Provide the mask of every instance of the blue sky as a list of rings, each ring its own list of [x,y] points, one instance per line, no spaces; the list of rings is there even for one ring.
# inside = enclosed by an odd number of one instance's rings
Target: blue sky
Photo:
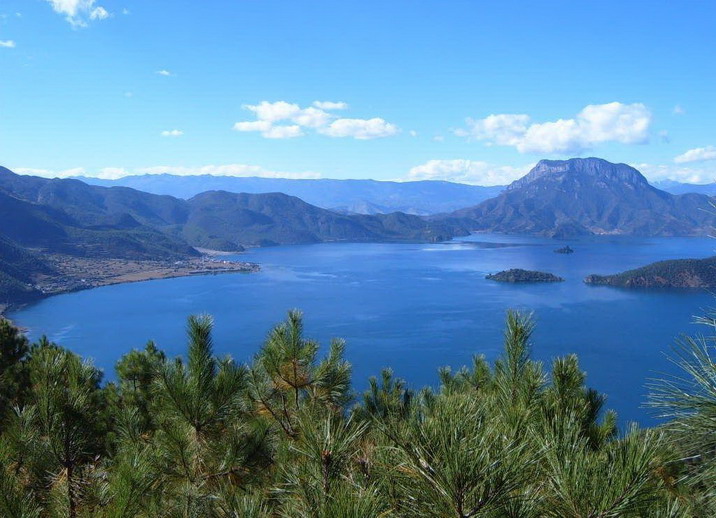
[[[0,11],[0,164],[23,172],[53,176],[84,174],[110,178],[128,174],[164,172],[335,178],[443,179],[482,184],[504,183],[518,177],[539,159],[593,155],[637,165],[649,178],[707,182],[716,179],[716,3],[695,1],[509,2],[462,1],[244,0],[1,0]]]

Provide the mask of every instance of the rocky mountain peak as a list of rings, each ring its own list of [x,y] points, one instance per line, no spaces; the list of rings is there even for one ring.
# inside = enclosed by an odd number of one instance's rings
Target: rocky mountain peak
[[[507,189],[513,190],[521,188],[539,180],[544,180],[558,182],[568,179],[590,179],[596,181],[616,182],[635,187],[644,187],[649,185],[645,177],[637,169],[625,164],[615,164],[599,158],[591,157],[587,158],[574,158],[566,160],[541,160],[528,174],[512,183]]]

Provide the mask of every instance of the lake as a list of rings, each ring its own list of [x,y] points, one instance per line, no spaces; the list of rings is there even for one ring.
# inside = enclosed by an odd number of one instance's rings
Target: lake
[[[713,304],[713,296],[706,291],[630,290],[584,285],[585,275],[614,273],[659,260],[714,255],[716,242],[707,238],[634,238],[604,237],[562,241],[532,237],[480,234],[442,244],[363,244],[341,243],[275,247],[252,250],[239,257],[262,264],[261,273],[191,277],[118,285],[52,297],[12,313],[9,317],[30,330],[31,339],[42,335],[92,360],[112,379],[114,362],[131,348],[141,348],[151,338],[171,356],[185,352],[184,321],[189,314],[210,313],[215,319],[215,346],[217,353],[228,353],[238,360],[249,361],[260,346],[270,327],[284,318],[286,310],[297,307],[305,312],[306,335],[325,344],[334,336],[347,340],[347,355],[354,368],[354,387],[363,391],[369,377],[389,365],[414,388],[437,383],[437,367],[469,364],[474,353],[493,359],[500,353],[505,311],[510,308],[534,312],[537,325],[532,356],[546,362],[559,355],[578,353],[589,385],[608,395],[608,407],[618,411],[621,424],[634,420],[646,425],[654,422],[644,406],[647,380],[671,368],[666,356],[678,335],[706,330],[691,322]],[[550,272],[567,279],[562,283],[514,285],[485,280],[485,274],[510,268],[524,268]],[[576,251],[572,255],[555,254],[552,250],[568,243]]]

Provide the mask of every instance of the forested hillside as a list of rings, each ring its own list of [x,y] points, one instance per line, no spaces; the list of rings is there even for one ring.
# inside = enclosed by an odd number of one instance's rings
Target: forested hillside
[[[170,269],[175,262],[196,260],[200,255],[196,248],[238,252],[249,246],[264,246],[335,241],[379,242],[384,241],[436,242],[467,233],[467,229],[457,222],[429,222],[417,216],[400,213],[372,215],[345,215],[316,207],[297,198],[280,193],[256,194],[239,194],[220,191],[205,192],[187,200],[147,193],[124,187],[100,187],[69,179],[49,179],[15,174],[0,166],[0,279],[0,305],[24,302],[51,292],[55,293],[89,286],[98,283],[97,274],[88,282],[87,261],[96,261],[89,268],[100,273],[115,271],[119,260],[122,271],[127,272],[126,261],[133,261],[137,270],[156,269],[157,262]],[[38,286],[51,275],[51,288]],[[65,265],[61,270],[55,263]]]
[[[683,259],[660,261],[642,267],[611,275],[590,275],[584,280],[588,284],[614,286],[632,288],[712,288],[716,287],[716,257],[701,259]]]
[[[308,203],[323,208],[361,214],[393,213],[397,211],[418,215],[425,215],[446,212],[474,205],[499,194],[505,186],[480,186],[442,181],[420,181],[398,182],[363,179],[299,179],[221,176],[205,174],[183,176],[169,173],[127,176],[114,180],[105,180],[89,177],[77,177],[83,181],[93,185],[129,187],[150,193],[171,195],[178,198],[189,199],[203,192],[220,190],[229,192],[257,194],[279,192],[300,198]]]
[[[491,365],[478,355],[471,366],[455,371],[440,368],[438,389],[412,390],[389,369],[372,379],[364,394],[355,394],[342,340],[333,341],[325,352],[304,335],[301,314],[290,311],[287,320],[273,329],[249,365],[213,355],[210,317],[190,317],[187,328],[188,346],[185,358],[170,359],[153,343],[124,355],[116,365],[116,381],[102,384],[102,373],[71,352],[43,339],[32,345],[6,321],[0,321],[0,515],[4,517],[309,517],[326,518],[396,516],[562,518],[611,517],[711,517],[716,511],[714,447],[715,367],[706,340],[684,342],[677,351],[685,379],[655,384],[650,403],[671,420],[659,428],[641,430],[633,426],[619,431],[615,414],[605,410],[606,397],[588,388],[575,356],[556,358],[548,368],[530,359],[533,323],[526,315],[508,313],[502,356]]]
[[[297,198],[280,193],[254,194],[240,194],[221,191],[209,191],[185,200],[147,193],[124,187],[100,187],[69,179],[48,179],[15,174],[4,168],[0,168],[0,204],[2,215],[12,219],[0,232],[13,231],[8,237],[33,246],[52,247],[59,250],[93,246],[104,253],[109,245],[115,246],[114,254],[134,254],[141,250],[152,256],[162,252],[160,247],[172,253],[189,254],[191,246],[235,250],[243,246],[306,243],[341,240],[356,241],[435,241],[466,233],[464,227],[451,223],[429,222],[413,215],[344,215],[313,206]]]

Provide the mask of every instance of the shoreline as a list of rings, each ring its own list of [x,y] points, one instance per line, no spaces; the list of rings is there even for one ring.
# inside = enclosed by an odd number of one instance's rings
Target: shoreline
[[[9,302],[0,304],[0,317],[10,320],[8,314],[21,308],[53,296],[107,286],[193,276],[238,273],[257,273],[261,269],[258,263],[221,260],[205,256],[200,258],[174,261],[99,259],[80,258],[64,256],[54,256],[50,258],[58,274],[36,280],[35,286],[37,295],[31,299],[20,302]]]

